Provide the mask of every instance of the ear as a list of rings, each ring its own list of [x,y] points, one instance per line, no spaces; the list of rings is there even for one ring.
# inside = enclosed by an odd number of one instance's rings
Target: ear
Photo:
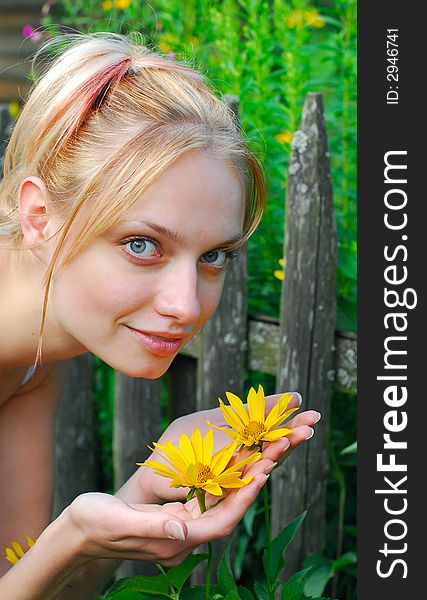
[[[37,257],[42,258],[46,251],[46,243],[53,233],[51,216],[49,213],[49,201],[46,187],[44,183],[40,178],[31,176],[25,179],[21,185],[18,194],[18,202],[22,232],[28,247]]]

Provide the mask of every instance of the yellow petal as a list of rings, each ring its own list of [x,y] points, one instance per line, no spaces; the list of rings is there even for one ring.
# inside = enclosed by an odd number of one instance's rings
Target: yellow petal
[[[261,423],[264,423],[265,417],[265,397],[264,390],[261,384],[260,386],[259,384],[257,393],[258,397],[257,407],[258,411],[258,416],[257,420]]]
[[[11,564],[15,564],[17,563],[19,559],[18,557],[12,549],[7,547],[5,550],[5,557]]]
[[[222,496],[223,492],[221,488],[217,483],[213,482],[210,482],[212,483],[206,484],[202,488],[213,495],[218,496]]]
[[[299,409],[298,407],[289,410],[282,414],[274,421],[272,423],[268,428],[267,427],[265,428],[271,430],[275,428],[286,420],[287,420],[289,416]]]
[[[263,435],[262,438],[265,441],[274,441],[281,438],[282,437],[286,436],[292,432],[292,429],[282,428],[281,429],[277,429],[269,432]]]
[[[213,430],[209,429],[204,438],[203,443],[203,461],[202,459],[203,464],[210,466],[212,461],[212,456],[214,445],[214,439]]]
[[[23,557],[24,556],[24,552],[22,548],[18,542],[14,541],[13,540],[12,545],[13,549],[19,558]]]
[[[277,420],[280,413],[280,407],[278,401],[273,407],[269,413],[265,420],[265,428],[268,430],[272,428],[273,427],[272,423],[273,423]]]
[[[218,430],[224,431],[227,435],[233,439],[234,439],[238,438],[239,434],[234,431],[224,427],[217,426],[208,421],[206,421],[208,425]]]
[[[193,447],[187,435],[182,433],[179,439],[179,444],[181,452],[187,464],[195,464],[196,460]]]
[[[224,475],[240,469],[243,466],[257,461],[262,457],[262,453],[256,452],[244,459],[238,462],[229,468],[224,471]]]
[[[231,478],[228,480],[221,480],[221,484],[220,482],[221,487],[226,488],[239,488],[243,487],[252,481],[253,477],[254,476],[250,476],[244,479],[238,478]]]
[[[193,464],[190,464],[187,469],[186,476],[187,479],[189,483],[189,487],[200,487],[198,484],[198,471],[197,467]]]
[[[155,470],[159,474],[163,476],[168,477],[175,478],[178,474],[175,472],[170,468],[162,463],[157,462],[157,461],[148,460],[144,463],[142,463],[143,466],[147,466]]]
[[[191,438],[191,442],[194,453],[195,462],[200,462],[204,464],[203,457],[203,442],[201,434],[198,428],[193,431]]]
[[[219,451],[213,456],[211,466],[212,473],[216,476],[222,473],[226,467],[233,455],[237,447],[237,443],[231,443]]]
[[[244,427],[244,425],[232,408],[230,406],[226,406],[220,398],[219,400],[220,404],[220,408],[226,421],[232,428],[238,431]]]
[[[169,441],[167,446],[162,446],[155,443],[154,445],[156,448],[154,452],[164,459],[166,462],[172,466],[172,468],[179,472],[185,473],[188,465],[184,462],[183,458],[178,449],[173,446]],[[163,447],[166,450],[162,450]]]
[[[30,537],[27,535],[25,536],[29,547],[31,547],[35,544],[35,540]]]
[[[226,396],[230,404],[241,420],[244,426],[249,423],[249,418],[243,403],[240,398],[236,395],[230,392],[226,392]]]
[[[259,416],[258,405],[258,395],[254,388],[251,387],[248,394],[247,400],[249,415],[250,420],[259,421],[258,414]]]

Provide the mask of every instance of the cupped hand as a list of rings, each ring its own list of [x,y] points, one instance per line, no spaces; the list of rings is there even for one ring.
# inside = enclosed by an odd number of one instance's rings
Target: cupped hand
[[[231,490],[218,505],[201,514],[196,497],[184,504],[175,501],[164,505],[127,503],[117,497],[101,493],[91,493],[83,494],[76,498],[66,510],[74,531],[79,540],[79,553],[82,558],[88,560],[100,558],[143,560],[159,563],[165,566],[176,566],[199,545],[230,535],[255,499],[268,478],[266,474],[274,466],[270,459],[262,459],[248,466],[245,475],[253,475],[252,481],[243,488]],[[206,493],[206,503],[208,508],[219,499]]]
[[[292,433],[286,437],[274,442],[264,444],[262,456],[280,464],[285,460],[298,445],[311,438],[314,432],[312,428],[320,419],[320,415],[317,411],[309,410],[296,415],[286,422],[286,427],[292,429]],[[203,436],[209,428],[208,421],[215,425],[228,427],[220,408],[200,411],[179,418],[172,422],[158,441],[164,444],[168,440],[174,444],[178,446],[180,434],[185,433],[190,437],[194,429],[198,428]],[[135,477],[143,497],[149,502],[160,504],[166,501],[184,500],[188,492],[188,488],[170,488],[168,479],[155,474],[149,467],[140,467]],[[229,443],[231,439],[224,431],[215,430],[214,435],[215,443],[214,448],[215,452]],[[280,398],[281,394],[275,394],[265,397],[266,413],[267,415]],[[299,407],[301,400],[299,393],[293,393],[293,397],[289,404],[289,408]],[[161,462],[165,462],[158,454],[153,454],[148,458]]]

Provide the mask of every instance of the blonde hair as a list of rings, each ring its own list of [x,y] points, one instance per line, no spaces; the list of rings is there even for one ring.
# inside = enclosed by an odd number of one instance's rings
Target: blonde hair
[[[240,128],[231,109],[216,97],[202,74],[186,65],[133,42],[126,36],[108,33],[62,35],[59,41],[66,49],[51,60],[29,97],[16,123],[5,155],[4,177],[0,184],[0,235],[7,238],[20,248],[23,238],[17,206],[19,188],[27,176],[39,176],[45,183],[51,206],[64,220],[54,254],[45,274],[45,291],[37,363],[41,356],[41,342],[45,321],[50,285],[69,231],[83,205],[89,205],[91,210],[68,251],[61,261],[61,268],[96,237],[112,226],[162,173],[183,153],[195,149],[207,150],[217,158],[233,164],[242,180],[246,204],[242,244],[246,241],[256,228],[265,209],[266,197],[264,172],[261,164],[243,140]],[[59,42],[57,38],[44,44],[43,52]]]

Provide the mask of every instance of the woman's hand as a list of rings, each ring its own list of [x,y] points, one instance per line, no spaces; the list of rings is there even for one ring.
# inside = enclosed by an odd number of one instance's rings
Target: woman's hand
[[[320,419],[320,414],[316,411],[309,410],[298,414],[287,422],[285,426],[294,430],[286,437],[272,443],[265,443],[262,456],[280,464],[283,462],[299,444],[311,438],[314,432],[312,428]],[[184,500],[188,492],[188,488],[170,488],[168,479],[157,475],[147,467],[141,467],[132,479],[136,482],[145,501],[160,504],[166,501]],[[199,428],[203,435],[210,428],[206,421],[221,426],[227,426],[221,411],[218,407],[210,410],[199,411],[179,418],[172,422],[160,438],[159,443],[164,443],[168,440],[177,445],[181,434],[185,433],[190,437],[194,429]],[[214,452],[228,444],[231,440],[227,434],[219,430],[215,430],[215,445]],[[267,415],[277,402],[282,394],[275,394],[265,398]],[[289,404],[289,409],[301,405],[301,396],[295,392]],[[163,463],[162,458],[156,454],[152,454],[150,458]]]
[[[217,539],[230,535],[255,499],[267,479],[267,475],[275,465],[269,459],[262,459],[246,467],[245,476],[252,475],[253,479],[247,486],[230,491],[219,504],[201,515],[196,497],[185,504],[177,502],[168,503],[163,505],[129,504],[115,496],[99,493],[89,493],[79,496],[63,513],[71,522],[74,533],[74,538],[78,540],[78,554],[83,562],[101,558],[141,560],[156,562],[166,566],[177,565],[199,545]],[[206,494],[206,503],[208,507],[218,501],[217,497]]]

